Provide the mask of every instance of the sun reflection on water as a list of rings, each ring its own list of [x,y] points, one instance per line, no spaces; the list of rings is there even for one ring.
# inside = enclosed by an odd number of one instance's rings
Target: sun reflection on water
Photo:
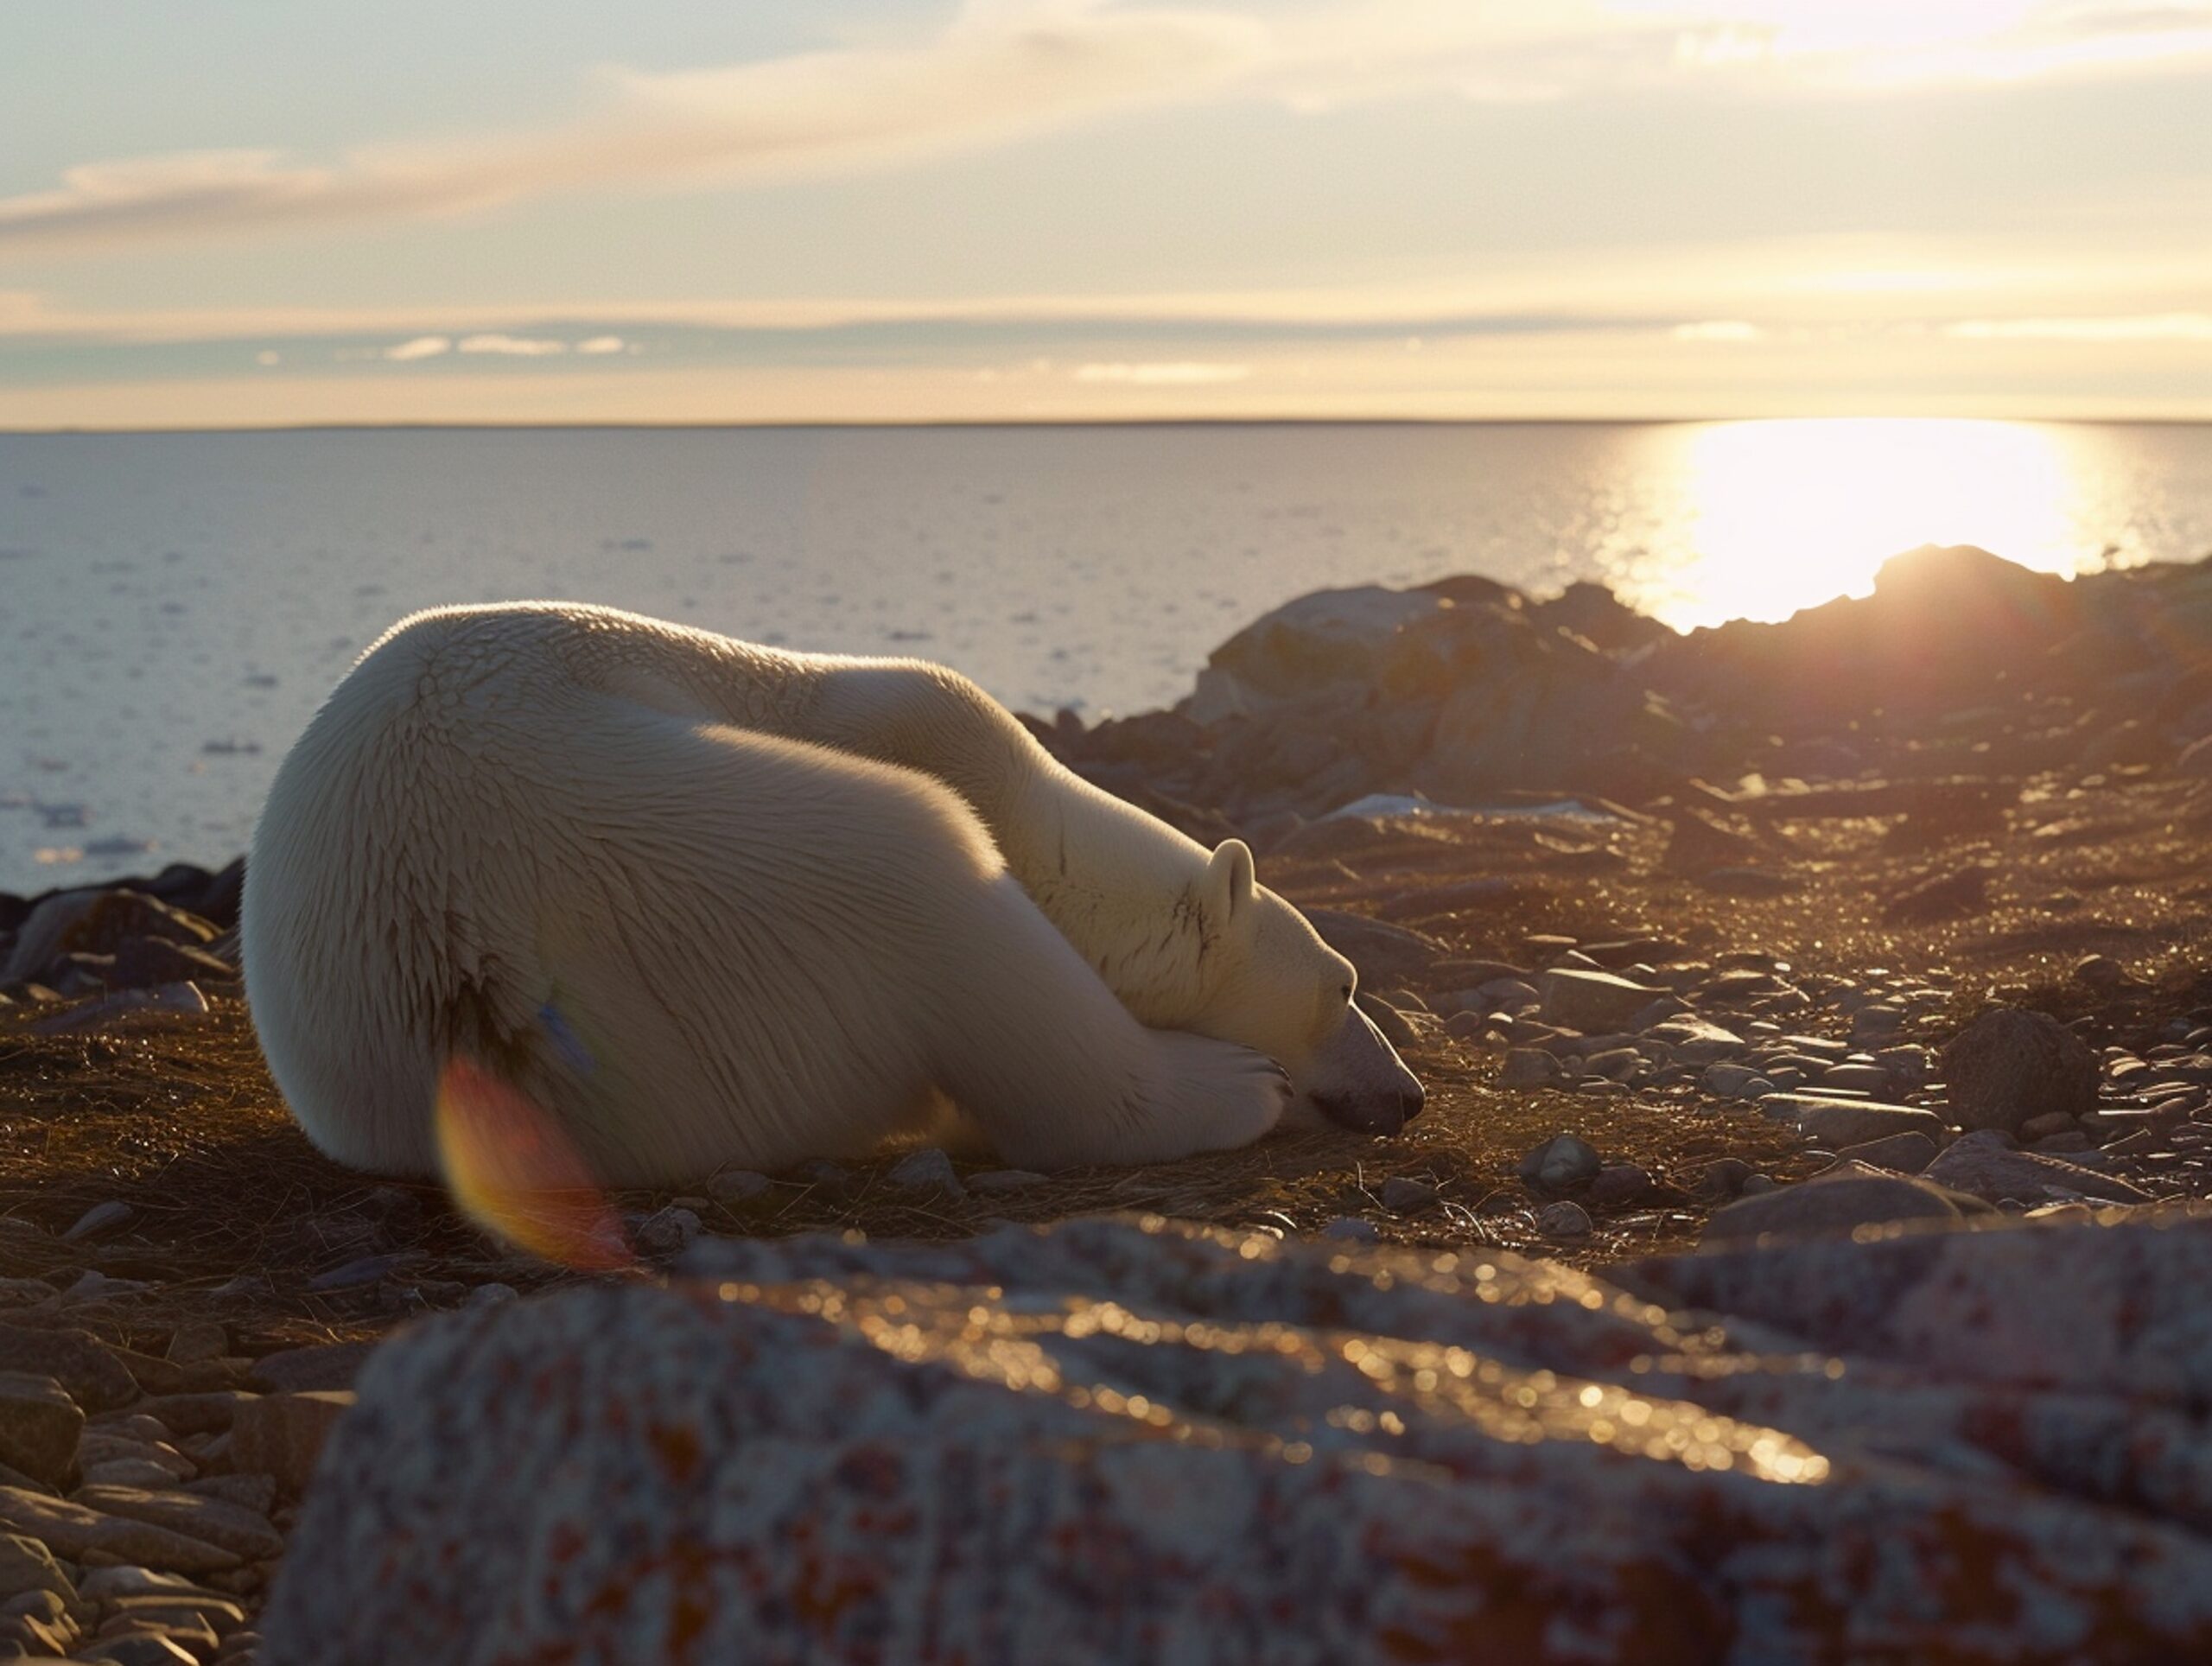
[[[1682,629],[1741,617],[1774,620],[1841,594],[1866,595],[1886,557],[1924,543],[1979,544],[2031,569],[2070,574],[2102,566],[2115,552],[2091,526],[2100,508],[2096,459],[2080,440],[2032,423],[1941,419],[1801,419],[1695,424],[1653,431],[1650,442],[1675,450],[1669,461],[1681,499],[1669,517],[1677,546],[1625,552],[1615,583],[1625,599]]]

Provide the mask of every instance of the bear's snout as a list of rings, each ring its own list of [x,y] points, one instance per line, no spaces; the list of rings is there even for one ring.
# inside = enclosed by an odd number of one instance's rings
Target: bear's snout
[[[1425,1107],[1425,1090],[1367,1016],[1354,1007],[1320,1059],[1319,1078],[1307,1095],[1317,1111],[1328,1121],[1352,1131],[1385,1136],[1396,1134]]]
[[[1419,1082],[1400,1066],[1406,1081],[1395,1090],[1370,1094],[1316,1092],[1311,1097],[1317,1110],[1330,1122],[1352,1131],[1385,1136],[1396,1134],[1423,1109],[1426,1092]]]

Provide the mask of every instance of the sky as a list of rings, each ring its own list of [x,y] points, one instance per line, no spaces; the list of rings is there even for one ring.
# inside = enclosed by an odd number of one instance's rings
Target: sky
[[[1600,417],[1880,415],[2212,419],[2212,4],[2184,0],[78,0],[0,11],[0,428],[259,426],[297,423],[1071,420],[1136,417]]]

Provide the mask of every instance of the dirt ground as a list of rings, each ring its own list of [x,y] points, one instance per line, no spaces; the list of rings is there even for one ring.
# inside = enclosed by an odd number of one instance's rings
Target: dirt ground
[[[1663,972],[1743,950],[1775,956],[1808,993],[1898,972],[1948,993],[1945,1005],[1915,1020],[1905,1039],[1938,1044],[1983,1004],[1999,999],[2081,1020],[2092,1044],[2151,1045],[2174,1020],[2212,1007],[2212,807],[2195,785],[2119,776],[2084,788],[2030,788],[1996,824],[1949,839],[1921,837],[1891,817],[1789,820],[1748,817],[1770,894],[1721,894],[1670,874],[1659,822],[1437,821],[1355,828],[1261,862],[1262,879],[1300,903],[1389,920],[1428,939],[1415,965],[1366,980],[1407,1010],[1415,1039],[1402,1050],[1429,1090],[1428,1109],[1397,1138],[1308,1135],[1158,1167],[1066,1173],[1019,1190],[918,1199],[887,1182],[893,1158],[778,1181],[747,1201],[722,1204],[699,1192],[619,1196],[625,1211],[680,1203],[721,1235],[858,1228],[874,1236],[933,1237],[1097,1211],[1141,1211],[1303,1235],[1352,1218],[1384,1242],[1497,1246],[1589,1265],[1693,1245],[1716,1201],[1706,1171],[1726,1157],[1785,1182],[1822,1163],[1789,1128],[1686,1086],[1605,1097],[1497,1088],[1499,1043],[1454,1037],[1419,1007],[1466,984],[1476,960],[1530,967],[1542,935],[1594,944],[1651,938],[1642,957]],[[410,1313],[456,1305],[487,1281],[526,1289],[576,1276],[509,1252],[456,1214],[434,1184],[386,1182],[343,1170],[316,1154],[289,1118],[263,1066],[242,1000],[217,989],[207,1020],[172,1028],[49,1035],[0,1025],[0,1276],[66,1285],[88,1271],[153,1287],[101,1307],[130,1339],[150,1345],[182,1318],[222,1318],[243,1352],[371,1335]],[[1526,1151],[1562,1131],[1649,1172],[1658,1190],[1634,1207],[1600,1211],[1587,1238],[1548,1240],[1515,1166]],[[1987,873],[1986,905],[1933,923],[1895,923],[1888,911],[1913,886],[1980,868]],[[111,1199],[135,1211],[121,1232],[88,1243],[62,1237],[87,1208]],[[1434,1204],[1402,1215],[1383,1205],[1384,1183],[1397,1176],[1433,1185]],[[1820,995],[1789,1021],[1796,1033],[1847,1035],[1838,1008]],[[2073,975],[2092,953],[2119,960],[2130,980],[2098,990]],[[374,1278],[333,1288],[328,1275],[370,1259]],[[2193,1169],[2163,1188],[2206,1193]]]

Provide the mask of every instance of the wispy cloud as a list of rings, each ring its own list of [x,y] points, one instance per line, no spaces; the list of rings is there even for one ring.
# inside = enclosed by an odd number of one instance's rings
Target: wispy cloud
[[[1963,320],[1948,326],[1947,334],[1966,340],[2069,341],[2099,343],[2143,341],[2212,342],[2212,314],[2183,312],[2158,315]]]
[[[78,250],[165,237],[200,238],[366,219],[454,214],[549,194],[599,186],[715,181],[883,163],[1004,140],[1103,113],[1215,88],[1262,56],[1268,36],[1257,22],[1225,12],[1106,9],[1085,0],[1019,3],[970,3],[940,35],[916,46],[858,46],[709,69],[657,74],[607,71],[594,113],[561,127],[436,145],[386,145],[357,149],[327,165],[296,162],[272,149],[232,149],[89,163],[67,170],[57,189],[0,200],[0,255]]]
[[[532,358],[558,355],[569,351],[568,343],[559,340],[539,337],[519,337],[498,332],[467,335],[458,342],[457,350],[463,354],[491,354],[511,357]]]
[[[409,362],[442,356],[450,350],[452,344],[449,339],[442,335],[428,335],[416,337],[383,350],[380,356],[389,361]]]
[[[1802,0],[1529,0],[1492,6],[1421,0],[1316,0],[1290,11],[1108,5],[1101,0],[971,0],[936,36],[896,43],[869,41],[720,67],[659,73],[609,70],[593,86],[587,114],[536,131],[360,148],[319,162],[264,147],[83,162],[51,188],[0,200],[0,259],[477,211],[566,192],[613,187],[679,187],[894,165],[1165,103],[1257,97],[1308,109],[1422,92],[1511,103],[1649,84],[1840,90],[2139,72],[2212,61],[2212,10],[2127,0],[1866,0],[1853,5]]]
[[[1185,361],[1117,362],[1085,362],[1073,372],[1076,381],[1086,383],[1122,383],[1141,386],[1186,386],[1230,383],[1248,378],[1251,373],[1250,366],[1236,363]]]

